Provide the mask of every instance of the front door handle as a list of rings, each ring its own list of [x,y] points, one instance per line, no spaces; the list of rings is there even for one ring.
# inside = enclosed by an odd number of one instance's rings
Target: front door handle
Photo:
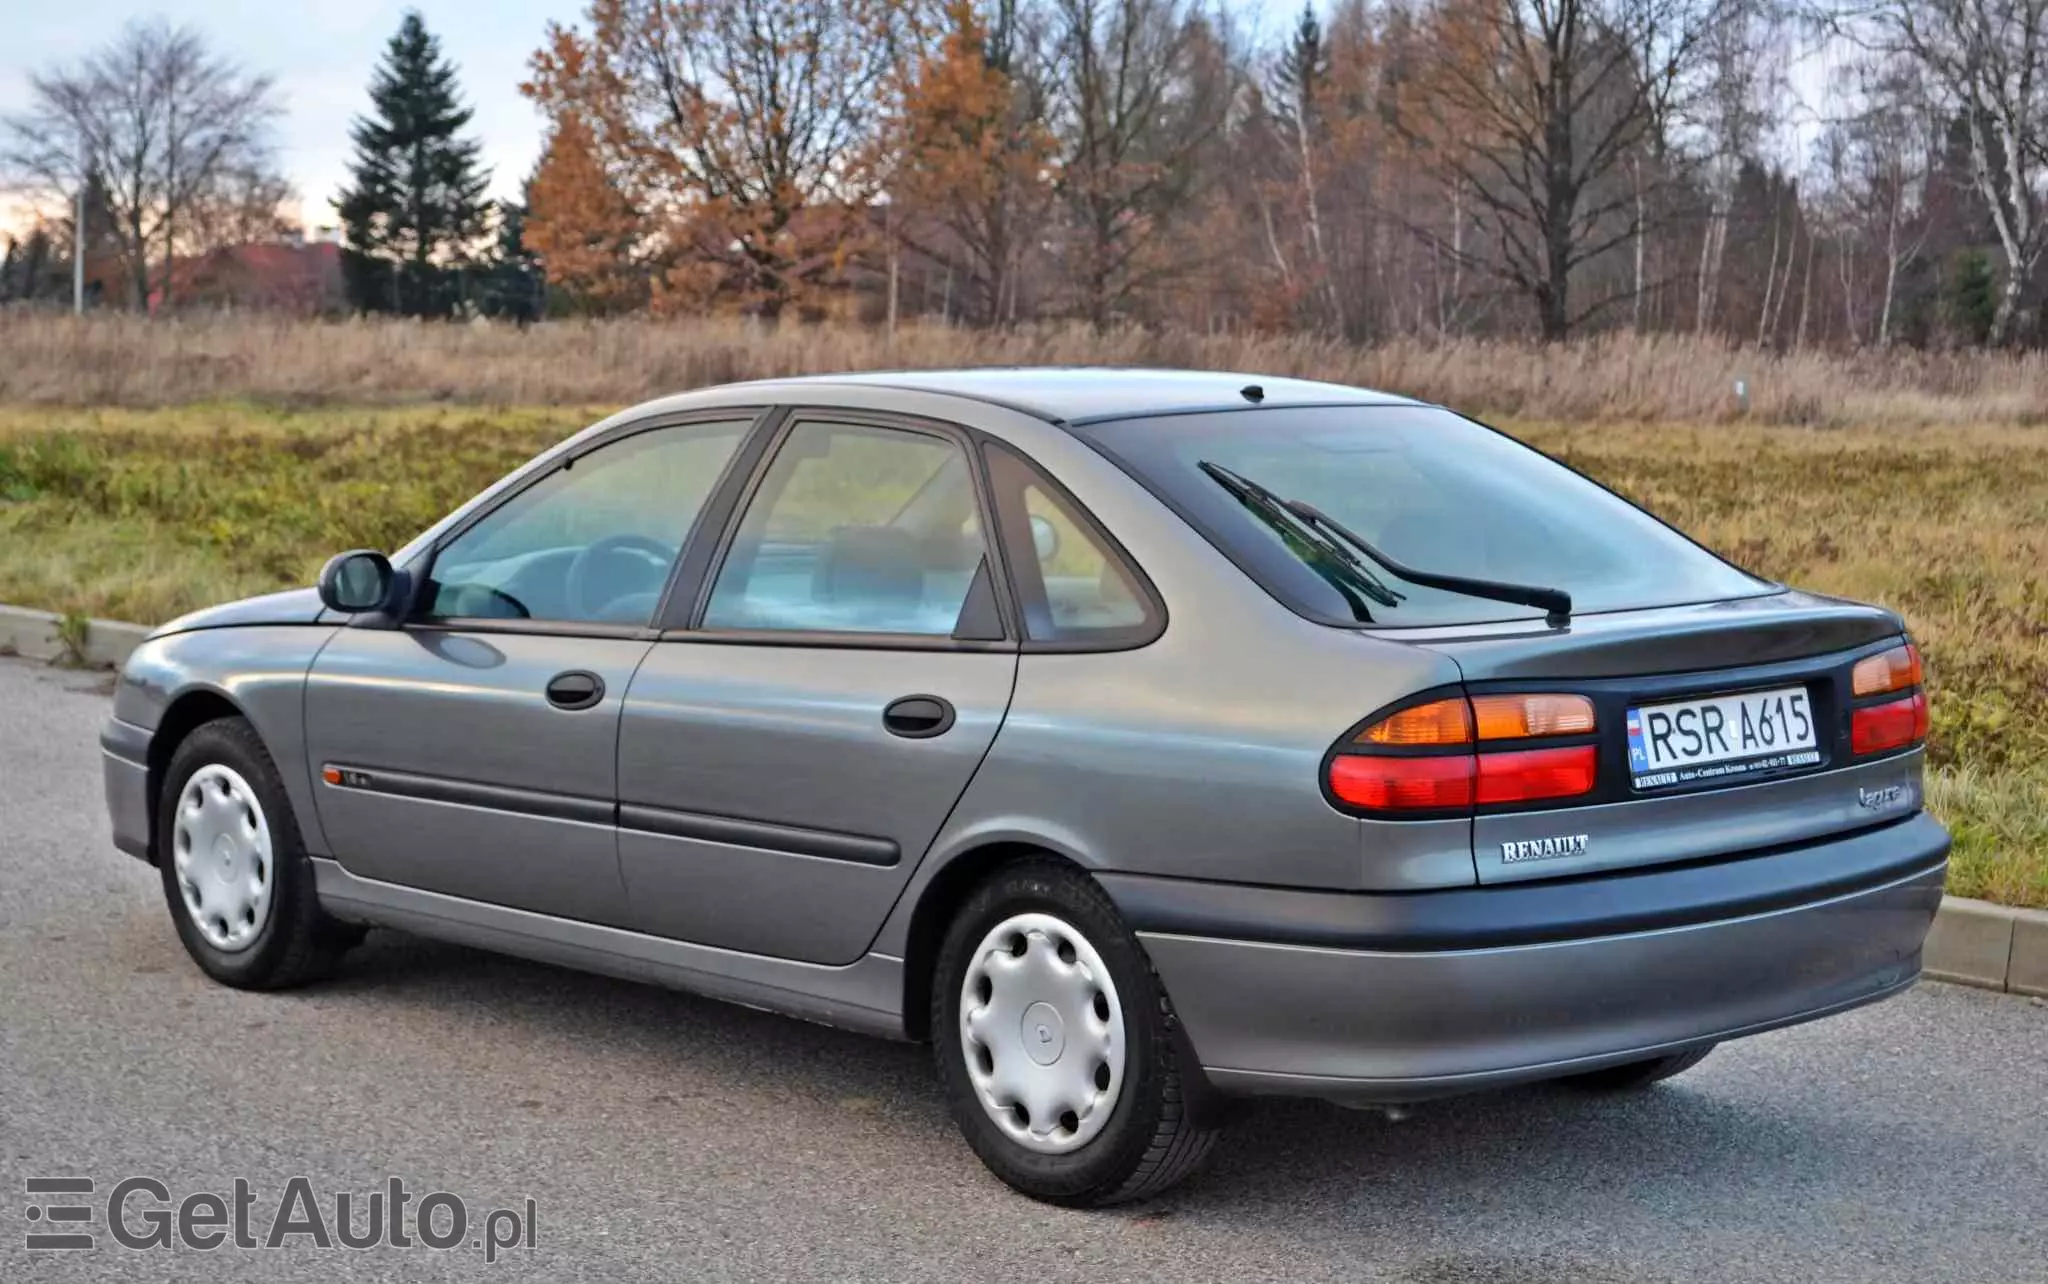
[[[912,739],[929,738],[944,734],[954,725],[956,714],[954,707],[943,698],[931,695],[911,695],[894,700],[884,710],[883,723],[886,730],[899,737]]]
[[[555,707],[568,711],[577,711],[591,708],[603,701],[605,686],[601,676],[588,671],[572,670],[557,675],[549,681],[545,689],[546,699]]]

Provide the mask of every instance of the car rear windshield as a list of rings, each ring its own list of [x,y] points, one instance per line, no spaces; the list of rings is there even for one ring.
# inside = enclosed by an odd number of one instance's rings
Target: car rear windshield
[[[1758,596],[1778,588],[1737,569],[1601,486],[1507,436],[1439,408],[1404,405],[1253,409],[1082,424],[1077,430],[1163,499],[1281,601],[1307,617],[1334,624],[1391,627],[1445,626],[1542,617],[1542,610],[1404,582],[1359,550],[1336,550],[1318,535],[1257,512],[1198,465],[1214,464],[1289,500],[1310,503],[1410,570],[1564,589],[1578,614]],[[1357,564],[1398,598],[1358,590]]]

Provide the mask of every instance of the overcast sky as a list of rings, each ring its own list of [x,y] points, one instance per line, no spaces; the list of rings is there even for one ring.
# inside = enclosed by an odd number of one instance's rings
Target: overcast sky
[[[513,196],[539,153],[540,119],[516,88],[550,18],[567,22],[579,17],[583,0],[423,0],[415,5],[387,0],[172,0],[153,10],[134,0],[11,0],[0,28],[0,114],[20,110],[28,101],[28,77],[37,70],[74,63],[114,36],[130,18],[155,12],[198,29],[216,50],[275,78],[286,112],[277,129],[281,165],[300,193],[303,219],[312,226],[336,221],[328,203],[345,180],[350,119],[367,109],[367,84],[372,70],[407,7],[418,7],[460,72],[460,84],[476,114],[471,128],[483,143],[485,163],[493,168],[493,195]]]

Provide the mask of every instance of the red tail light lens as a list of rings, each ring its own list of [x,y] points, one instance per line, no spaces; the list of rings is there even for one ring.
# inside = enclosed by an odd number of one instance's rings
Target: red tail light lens
[[[1478,757],[1476,801],[1482,805],[1566,798],[1588,793],[1593,789],[1597,772],[1596,748],[1591,745],[1491,753]]]
[[[1909,696],[1854,710],[1851,719],[1852,752],[1860,756],[1898,749],[1925,740],[1929,726],[1928,704],[1924,691],[1916,690]]]
[[[1469,808],[1473,804],[1477,760],[1470,754],[1424,756],[1339,755],[1331,760],[1329,771],[1330,792],[1347,804],[1375,811],[1409,811]]]

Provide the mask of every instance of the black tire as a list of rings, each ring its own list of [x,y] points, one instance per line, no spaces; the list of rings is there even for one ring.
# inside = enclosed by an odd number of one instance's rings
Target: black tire
[[[1683,1052],[1610,1067],[1565,1078],[1563,1082],[1582,1090],[1602,1092],[1614,1092],[1638,1090],[1681,1073],[1697,1065],[1711,1053],[1716,1045],[1709,1044]]]
[[[313,874],[288,797],[270,755],[252,726],[241,718],[224,718],[200,725],[179,745],[165,774],[156,815],[158,860],[165,900],[181,942],[198,966],[212,979],[237,989],[274,990],[293,987],[328,975],[344,951],[363,937],[362,929],[331,918],[318,905]],[[271,880],[269,915],[251,942],[238,950],[219,949],[202,934],[186,904],[177,868],[174,812],[192,775],[215,763],[233,770],[254,790],[271,834]]]
[[[972,893],[949,926],[936,961],[930,1024],[938,1070],[954,1115],[971,1148],[994,1174],[1024,1195],[1065,1207],[1098,1207],[1154,1197],[1193,1174],[1208,1157],[1220,1133],[1223,1106],[1199,1069],[1150,961],[1105,894],[1092,880],[1064,862],[1045,857],[1005,866]],[[970,1077],[959,1031],[961,989],[975,949],[990,930],[1013,914],[1050,913],[1082,934],[1107,966],[1121,1005],[1127,1047],[1125,1077],[1115,1105],[1100,1133],[1065,1154],[1034,1151],[1012,1139],[988,1117]]]

